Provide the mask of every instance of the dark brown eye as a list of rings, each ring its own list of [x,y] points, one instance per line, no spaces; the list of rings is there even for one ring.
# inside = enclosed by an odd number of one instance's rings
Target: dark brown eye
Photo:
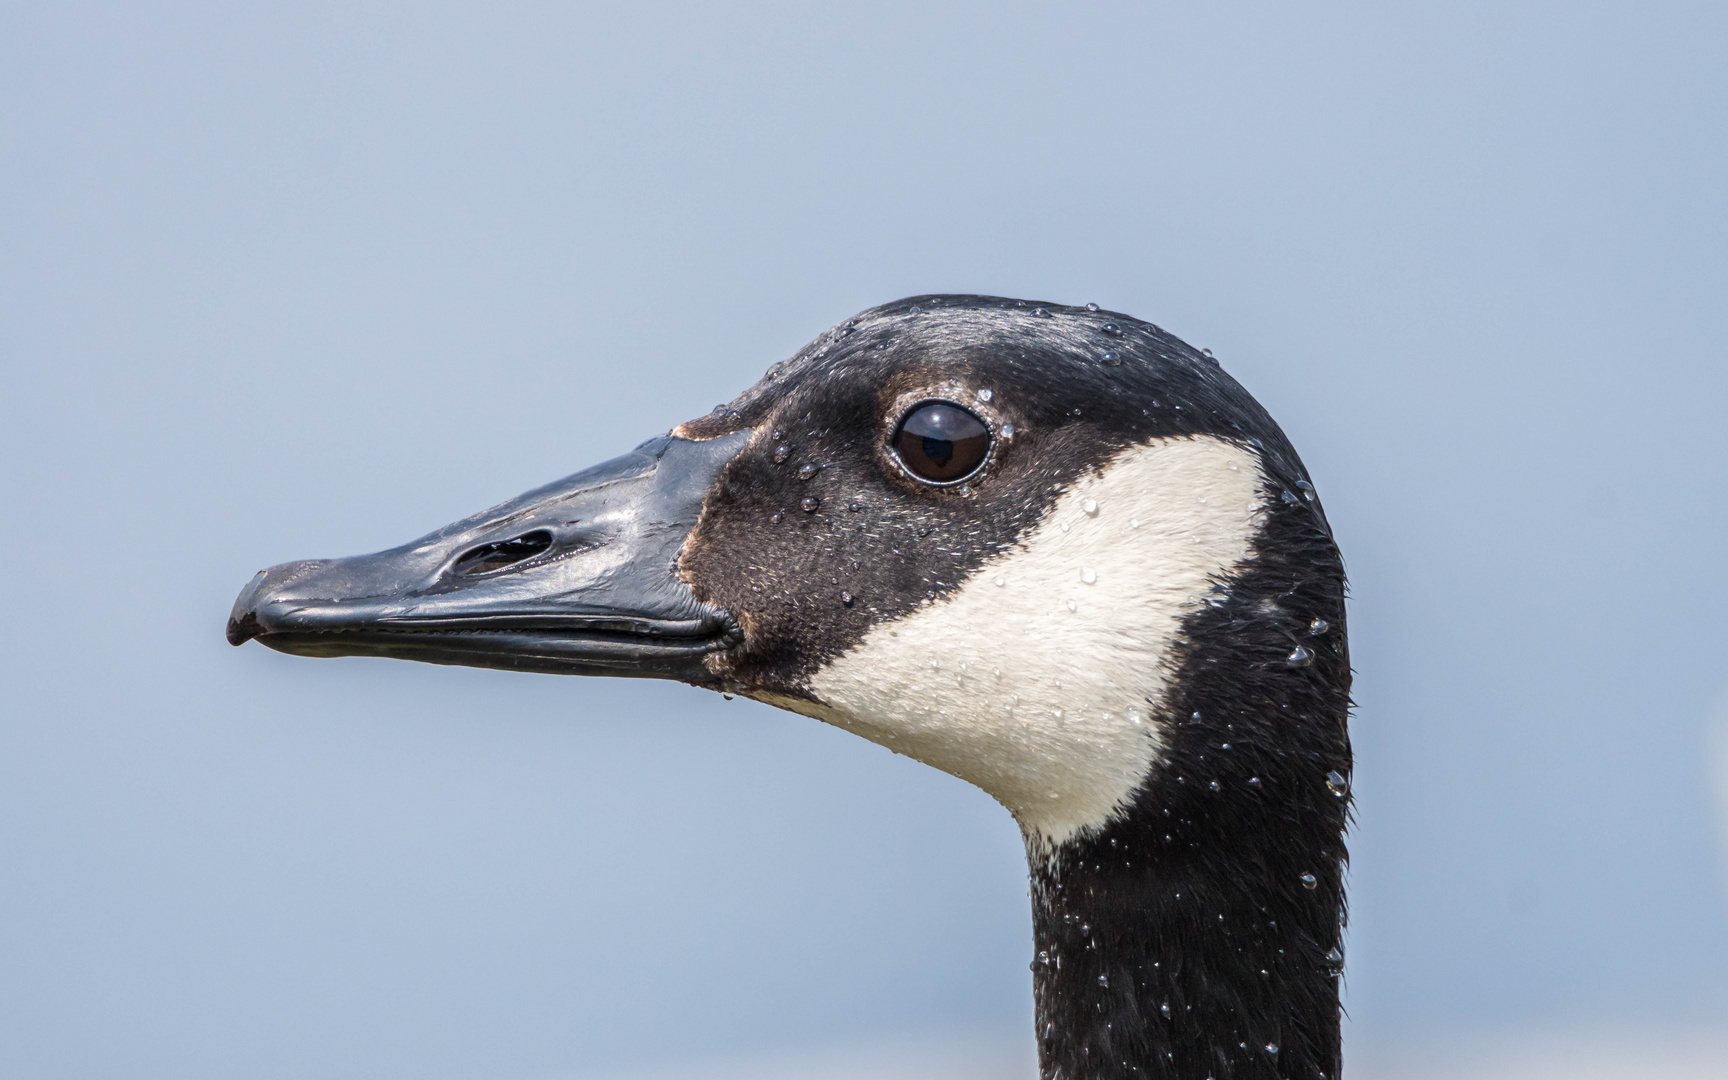
[[[989,431],[983,421],[969,411],[945,402],[929,402],[913,408],[901,422],[894,438],[894,446],[902,462],[917,477],[935,483],[951,483],[965,478],[977,470],[987,455],[990,444]]]

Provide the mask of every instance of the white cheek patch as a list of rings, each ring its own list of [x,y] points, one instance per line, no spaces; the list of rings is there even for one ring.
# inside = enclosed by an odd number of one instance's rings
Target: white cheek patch
[[[1160,755],[1165,739],[1160,718],[1182,619],[1213,596],[1219,582],[1245,559],[1263,518],[1261,465],[1252,451],[1220,438],[1171,438],[1130,448],[1073,486],[1015,548],[991,560],[946,597],[872,630],[859,645],[812,675],[808,686],[822,705],[776,700],[974,783],[1006,805],[1029,835],[1054,845],[1105,823],[1124,806]]]

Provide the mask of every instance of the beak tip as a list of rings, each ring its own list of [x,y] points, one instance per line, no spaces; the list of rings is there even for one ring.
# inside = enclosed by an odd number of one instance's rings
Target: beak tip
[[[237,647],[260,635],[263,631],[257,616],[257,600],[268,571],[259,571],[237,597],[226,624],[226,639],[230,645]]]
[[[233,646],[241,646],[262,632],[255,612],[248,611],[243,614],[229,619],[226,626],[226,641]]]

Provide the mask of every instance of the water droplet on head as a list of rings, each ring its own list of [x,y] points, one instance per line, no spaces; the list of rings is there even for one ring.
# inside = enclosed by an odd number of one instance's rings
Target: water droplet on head
[[[1087,311],[1094,312],[1100,310],[1098,304],[1089,301],[1085,306]]]
[[[1160,1005],[1159,1011],[1165,1019],[1170,1019],[1173,1014],[1170,1006],[1167,1002]]]
[[[1112,335],[1119,335],[1123,332],[1118,325],[1112,322],[1107,322],[1102,325],[1101,329],[1104,333]]]
[[[1141,725],[1143,722],[1143,714],[1137,709],[1130,708],[1126,714],[1132,725]]]
[[[817,510],[820,505],[820,499],[815,497],[805,497],[800,504],[802,510],[807,513],[811,513]]]
[[[1138,529],[1140,524],[1137,519],[1131,519],[1129,524],[1131,529]]]
[[[1091,499],[1085,499],[1082,505],[1083,512],[1090,516],[1096,516],[1099,510],[1097,502]]]
[[[722,696],[724,700],[729,701],[734,700],[734,695],[729,692],[722,692]]]
[[[922,309],[919,305],[912,305],[909,309],[909,314],[916,314],[921,313]]]
[[[807,463],[798,470],[797,476],[802,481],[808,481],[818,474],[823,467],[819,464],[813,463]]]
[[[1305,667],[1311,665],[1313,661],[1313,655],[1305,646],[1297,645],[1287,658],[1286,663],[1291,667]]]
[[[1001,575],[997,575],[993,580],[995,585],[998,587],[1003,587],[1006,583],[1005,577]]]
[[[1318,884],[1316,876],[1314,874],[1306,872],[1300,875],[1299,879],[1304,888],[1311,890],[1316,889]]]
[[[976,391],[976,395],[979,400],[983,402],[988,402],[992,400],[993,396],[993,391],[988,388],[981,388]]]
[[[1334,946],[1327,954],[1325,959],[1330,963],[1335,965],[1342,964],[1344,960],[1344,956],[1339,948]]]
[[[1077,611],[1077,602],[1071,599],[1066,602],[1067,609],[1071,612]]]
[[[1258,787],[1261,785],[1261,781],[1259,777],[1255,776],[1249,778],[1248,783],[1251,787]]]
[[[1012,438],[1015,431],[1014,425],[1010,424],[1004,424],[1000,430],[1000,435],[1004,438]]]
[[[1108,987],[1109,983],[1107,974],[1101,974],[1097,976],[1098,982],[1101,987]]]
[[[854,596],[848,592],[842,592],[840,597],[842,605],[849,607],[854,603]]]
[[[1119,366],[1121,362],[1121,356],[1116,350],[1105,350],[1100,355],[1100,361],[1107,366]]]
[[[1096,583],[1097,579],[1097,575],[1095,571],[1089,568],[1086,568],[1081,570],[1081,579],[1083,583],[1090,585]]]
[[[782,513],[776,512],[771,514],[769,520],[773,523],[778,524],[782,519]]]
[[[1318,618],[1314,618],[1311,622],[1308,629],[1310,635],[1317,636],[1325,634],[1329,629],[1329,624],[1326,620]]]
[[[1279,1053],[1279,1046],[1274,1043],[1267,1043],[1264,1048],[1267,1053],[1271,1055],[1275,1055]]]
[[[1215,792],[1221,791],[1222,787],[1221,782],[1214,780],[1209,783],[1209,789]]]
[[[1053,707],[1051,710],[1053,717],[1057,719],[1062,719],[1063,715],[1063,710],[1059,707]]]
[[[1331,770],[1326,775],[1326,782],[1329,789],[1336,797],[1343,798],[1349,791],[1349,780],[1336,770]]]
[[[775,447],[773,453],[773,461],[777,464],[784,463],[790,455],[791,451],[789,445],[782,444]]]

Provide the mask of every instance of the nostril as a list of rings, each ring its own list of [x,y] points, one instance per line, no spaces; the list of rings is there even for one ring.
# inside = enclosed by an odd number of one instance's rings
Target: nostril
[[[483,544],[468,551],[458,558],[452,568],[453,573],[460,576],[475,576],[504,568],[541,554],[551,547],[553,540],[552,532],[541,529],[514,538]]]

